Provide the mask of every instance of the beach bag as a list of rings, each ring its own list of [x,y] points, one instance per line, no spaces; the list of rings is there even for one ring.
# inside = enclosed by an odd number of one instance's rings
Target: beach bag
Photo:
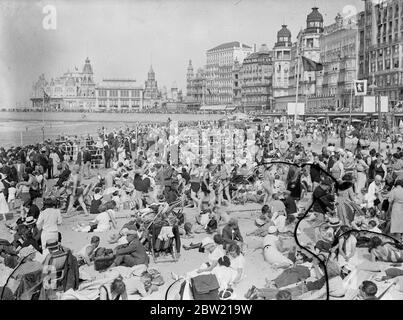
[[[209,274],[201,275],[195,277],[191,279],[191,288],[194,300],[219,300],[219,284],[217,279],[215,275]]]

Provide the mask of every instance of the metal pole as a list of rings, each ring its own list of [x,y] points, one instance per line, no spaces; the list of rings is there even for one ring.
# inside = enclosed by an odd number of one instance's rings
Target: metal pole
[[[294,131],[295,129],[297,117],[297,107],[299,95],[299,73],[300,63],[299,48],[297,43],[297,63],[296,80],[296,97],[295,102],[294,119]]]
[[[352,110],[353,94],[353,90],[354,84],[351,89],[350,96],[350,103],[349,118],[349,123],[351,127],[352,119]]]
[[[43,88],[43,96],[42,113],[42,127],[43,143],[45,140],[45,133],[44,116],[45,100],[45,91]]]
[[[292,133],[293,139],[295,139],[295,134],[297,115],[297,110],[299,91],[299,78],[300,60],[300,46],[299,48],[300,43],[300,39],[298,36],[297,43],[297,53],[296,51],[297,57],[297,61],[296,80],[296,94],[294,116],[293,126]]]
[[[381,122],[382,118],[381,107],[381,98],[379,93],[376,97],[377,102],[378,106],[378,152],[380,152],[381,146]]]

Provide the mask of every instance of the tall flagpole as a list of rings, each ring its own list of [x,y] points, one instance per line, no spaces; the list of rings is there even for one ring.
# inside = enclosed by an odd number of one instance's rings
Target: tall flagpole
[[[296,123],[297,117],[297,109],[299,94],[299,78],[300,60],[300,47],[299,49],[300,43],[300,33],[297,40],[297,61],[296,80],[296,97],[295,101],[294,120],[294,125],[293,123],[294,130],[294,134],[295,132]]]
[[[43,95],[42,112],[42,127],[43,143],[45,140],[45,133],[44,116],[45,100],[45,89],[43,89]]]
[[[349,123],[351,127],[352,119],[352,109],[353,95],[354,85],[354,81],[351,89],[350,103],[349,118]]]

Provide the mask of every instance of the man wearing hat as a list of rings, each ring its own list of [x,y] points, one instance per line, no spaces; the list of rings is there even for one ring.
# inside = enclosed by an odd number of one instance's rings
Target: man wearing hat
[[[17,232],[14,236],[14,241],[13,243],[16,248],[20,247],[23,248],[31,246],[37,250],[37,251],[42,252],[41,241],[41,234],[36,225],[36,220],[33,216],[28,216],[22,223],[17,226]]]
[[[334,210],[334,203],[335,199],[334,194],[329,191],[331,191],[332,181],[329,177],[324,177],[321,181],[319,185],[314,189],[311,200],[307,203],[306,210],[314,203],[312,208],[314,212],[324,215]]]
[[[136,265],[143,264],[148,265],[149,261],[149,258],[146,251],[144,247],[140,241],[137,233],[133,233],[126,236],[128,244],[124,245],[117,246],[114,251],[116,257],[111,267],[118,266],[122,265],[128,267],[132,267]]]

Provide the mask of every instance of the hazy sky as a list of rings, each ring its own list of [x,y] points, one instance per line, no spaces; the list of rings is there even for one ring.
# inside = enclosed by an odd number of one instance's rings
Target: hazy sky
[[[81,71],[86,57],[90,57],[96,81],[100,81],[104,78],[127,78],[136,79],[140,85],[144,85],[151,62],[154,69],[159,87],[165,86],[169,89],[174,81],[185,91],[186,69],[190,58],[195,69],[205,65],[205,51],[224,42],[239,41],[251,45],[257,44],[257,49],[263,42],[272,48],[276,40],[276,34],[284,22],[292,32],[293,42],[298,31],[306,25],[306,16],[315,4],[324,17],[325,25],[332,24],[338,12],[346,15],[363,10],[363,0],[176,0],[141,0],[121,1],[113,0],[82,1],[74,0],[64,1],[0,0],[0,108],[9,107],[24,103],[28,105],[33,83],[43,72],[47,79],[59,76],[68,69],[72,70],[76,65]],[[56,30],[45,30],[42,24],[45,14],[41,12],[45,5],[53,5],[56,9]]]

